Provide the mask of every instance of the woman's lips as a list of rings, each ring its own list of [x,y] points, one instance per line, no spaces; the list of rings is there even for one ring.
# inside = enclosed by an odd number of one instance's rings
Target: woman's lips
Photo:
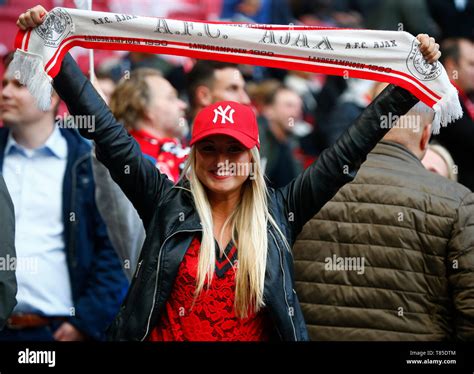
[[[14,109],[14,106],[12,105],[3,103],[3,104],[0,105],[0,110],[4,111],[8,111]]]
[[[232,176],[230,172],[228,171],[224,171],[217,169],[215,170],[210,170],[209,173],[212,177],[218,180],[223,180],[231,177]]]

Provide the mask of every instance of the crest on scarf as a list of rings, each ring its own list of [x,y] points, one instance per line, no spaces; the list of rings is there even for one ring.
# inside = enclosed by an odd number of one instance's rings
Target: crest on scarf
[[[412,44],[411,50],[406,61],[408,70],[418,79],[424,81],[434,80],[442,73],[441,64],[437,61],[433,64],[428,63],[424,58],[418,46],[417,40],[415,39]]]
[[[63,39],[70,35],[72,32],[73,25],[71,16],[63,9],[57,8],[50,12],[43,23],[39,26],[33,30],[45,41],[45,45],[51,47],[55,47],[59,46]]]

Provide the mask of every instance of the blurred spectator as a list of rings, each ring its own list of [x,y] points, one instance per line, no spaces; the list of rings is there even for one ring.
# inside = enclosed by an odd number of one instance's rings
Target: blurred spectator
[[[383,83],[356,79],[345,79],[341,77],[333,77],[329,76],[322,89],[316,96],[317,103],[316,112],[316,122],[313,134],[313,144],[318,154],[332,145],[350,124],[356,118],[378,93],[380,93],[387,84]]]
[[[348,79],[344,79],[344,77],[336,76],[326,76],[323,86],[316,96],[317,104],[315,114],[315,128],[313,134],[315,148],[319,150],[319,153],[323,151],[327,146],[327,142],[326,138],[327,130],[325,129],[329,121],[330,117],[335,109],[340,96],[345,92],[348,86]]]
[[[60,128],[62,123],[56,124],[54,120],[59,98],[55,94],[49,109],[45,112],[39,109],[32,95],[16,80],[3,78],[2,115],[6,128],[0,128],[0,165],[15,208],[16,228],[15,244],[18,258],[31,265],[18,268],[16,273],[18,284],[17,305],[5,328],[0,334],[0,340],[70,340],[103,339],[105,330],[118,311],[128,284],[119,261],[108,239],[105,226],[97,210],[94,193],[95,189],[91,166],[91,146],[74,130]]]
[[[438,174],[453,181],[457,181],[457,177],[456,168],[453,160],[449,152],[443,147],[437,144],[430,144],[425,155],[422,160],[422,163],[426,169],[430,171]]]
[[[224,20],[229,20],[234,22],[258,23],[263,24],[273,24],[286,25],[295,22],[289,5],[288,0],[224,0],[220,18]]]
[[[15,221],[14,208],[8,191],[1,172],[0,175],[0,262],[0,330],[2,330],[16,303],[17,284],[16,280],[15,269],[10,266],[16,260],[15,247]]]
[[[302,112],[302,100],[295,92],[284,86],[280,86],[273,91],[270,92],[265,103],[262,113],[258,118],[260,142],[260,150],[262,161],[265,166],[265,174],[271,186],[277,188],[284,186],[297,176],[303,169],[302,161],[296,158],[296,153],[299,146],[298,141],[294,133],[296,124],[301,120]]]
[[[139,144],[143,152],[155,163],[162,173],[166,174],[171,180],[177,181],[180,175],[185,157],[187,156],[188,150],[183,149],[179,139],[186,135],[188,131],[188,127],[184,117],[187,104],[178,98],[177,92],[166,79],[161,76],[156,70],[148,68],[141,68],[132,72],[129,78],[124,78],[120,83],[113,94],[110,103],[111,109],[117,119],[123,122],[129,132]]]
[[[103,70],[99,69],[98,68],[95,72],[95,78],[97,82],[96,83],[100,88],[101,92],[104,96],[104,100],[108,103],[110,102],[111,97],[116,85],[111,74]]]
[[[128,79],[122,79],[113,94],[110,103],[110,107],[116,118],[121,121],[138,143],[145,156],[156,165],[158,169],[174,182],[177,182],[189,152],[189,148],[183,147],[179,139],[188,128],[184,117],[186,104],[177,97],[177,92],[165,78],[156,70],[148,68],[141,68],[132,72]],[[136,267],[145,236],[143,224],[134,207],[111,177],[107,169],[94,157],[93,162],[94,174],[97,186],[96,190],[98,208],[106,223],[110,238],[119,256],[124,264],[126,274],[131,279]]]
[[[363,111],[372,100],[372,89],[378,84],[372,81],[356,79],[349,79],[347,82],[347,88],[338,98],[335,106],[331,111],[325,121],[318,121],[318,131],[319,143],[324,150],[334,144],[339,137]]]
[[[304,24],[318,26],[332,26],[354,28],[360,28],[364,27],[364,20],[363,16],[367,15],[367,11],[374,7],[379,0],[295,0],[290,1],[292,10],[296,17],[301,20]]]
[[[128,77],[132,71],[142,68],[149,68],[154,69],[160,72],[164,78],[168,80],[176,89],[181,91],[185,89],[184,69],[183,66],[171,62],[168,55],[158,55],[140,52],[131,52],[123,56],[114,67],[110,69],[110,74],[115,81],[119,81],[123,77]]]
[[[460,37],[474,40],[474,0],[427,0],[429,9],[431,14],[441,31],[441,36],[443,39],[447,38]]]
[[[245,82],[241,73],[237,65],[230,63],[201,60],[198,60],[187,76],[187,87],[190,105],[190,120],[192,121],[199,110],[217,101],[235,101],[244,104],[250,104],[250,100],[245,89]]]
[[[466,39],[448,39],[443,42],[441,50],[443,51],[441,60],[452,83],[458,89],[461,105],[464,113],[462,118],[441,129],[440,134],[434,138],[451,153],[458,170],[458,181],[470,189],[474,191],[474,169],[472,161],[474,158],[474,103],[470,96],[474,94],[474,43]]]
[[[321,83],[318,80],[314,79],[315,74],[303,71],[289,71],[283,81],[284,85],[296,92],[301,98],[303,102],[303,114],[304,120],[314,125],[315,121],[315,116],[317,105],[317,94],[321,91],[322,87]]]
[[[257,114],[258,115],[262,114],[268,100],[268,97],[274,92],[281,86],[281,82],[275,79],[268,79],[261,82],[249,82],[246,87],[248,94]]]
[[[216,20],[221,11],[223,0],[162,0],[158,1],[154,0],[113,0],[109,2],[110,11],[117,13],[142,15],[175,19],[192,20]]]
[[[397,121],[395,125],[369,155],[353,182],[344,186],[303,229],[294,246],[296,290],[301,301],[310,336],[314,340],[444,340],[456,337],[463,340],[474,340],[474,255],[474,194],[463,186],[426,170],[420,162],[427,149],[431,131],[432,111],[420,103]]]
[[[405,31],[415,35],[422,33],[428,34],[436,38],[440,36],[440,31],[432,18],[427,5],[426,0],[385,0],[378,1],[370,8],[371,10],[367,15],[366,24],[367,28],[372,29]]]
[[[322,88],[321,75],[302,71],[297,71],[289,71],[283,80],[283,84],[298,94],[302,100],[303,105],[302,110],[302,117],[303,121],[309,124],[308,130],[308,134],[299,134],[299,144],[301,148],[301,156],[304,168],[305,168],[315,161],[321,150],[315,142],[314,137],[316,118],[315,119],[316,110],[318,105],[317,98]]]

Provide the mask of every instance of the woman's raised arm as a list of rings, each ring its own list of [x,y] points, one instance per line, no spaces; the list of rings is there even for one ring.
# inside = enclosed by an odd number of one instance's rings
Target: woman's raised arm
[[[121,188],[137,210],[146,228],[154,212],[159,200],[174,185],[168,178],[160,173],[153,163],[144,157],[138,144],[127,132],[122,124],[117,121],[106,104],[90,82],[81,71],[72,57],[68,54],[64,58],[60,71],[53,81],[54,88],[67,106],[72,116],[87,116],[86,120],[82,117],[80,123],[86,123],[87,127],[79,128],[81,135],[95,141],[97,159],[103,163],[109,170],[113,179]],[[42,6],[38,5],[19,16],[17,24],[23,30],[37,26],[42,23],[47,12]]]
[[[295,236],[299,233],[305,223],[315,215],[336,193],[345,184],[352,181],[361,165],[366,159],[368,154],[390,129],[390,126],[381,126],[382,119],[390,115],[396,118],[407,113],[419,100],[409,92],[400,87],[389,85],[363,112],[345,132],[333,146],[323,151],[320,157],[306,170],[286,186],[276,191],[284,206],[293,225]],[[426,60],[430,63],[436,62],[440,58],[439,46],[434,39],[425,34],[416,36],[420,42],[420,50]]]

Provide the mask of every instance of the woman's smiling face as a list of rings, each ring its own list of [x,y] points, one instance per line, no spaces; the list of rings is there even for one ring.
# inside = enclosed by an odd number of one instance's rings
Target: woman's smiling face
[[[222,195],[233,193],[240,190],[244,182],[249,178],[252,168],[251,166],[252,158],[250,150],[244,146],[237,140],[227,135],[214,135],[205,138],[196,144],[196,159],[195,172],[200,181],[206,188],[211,193]]]

